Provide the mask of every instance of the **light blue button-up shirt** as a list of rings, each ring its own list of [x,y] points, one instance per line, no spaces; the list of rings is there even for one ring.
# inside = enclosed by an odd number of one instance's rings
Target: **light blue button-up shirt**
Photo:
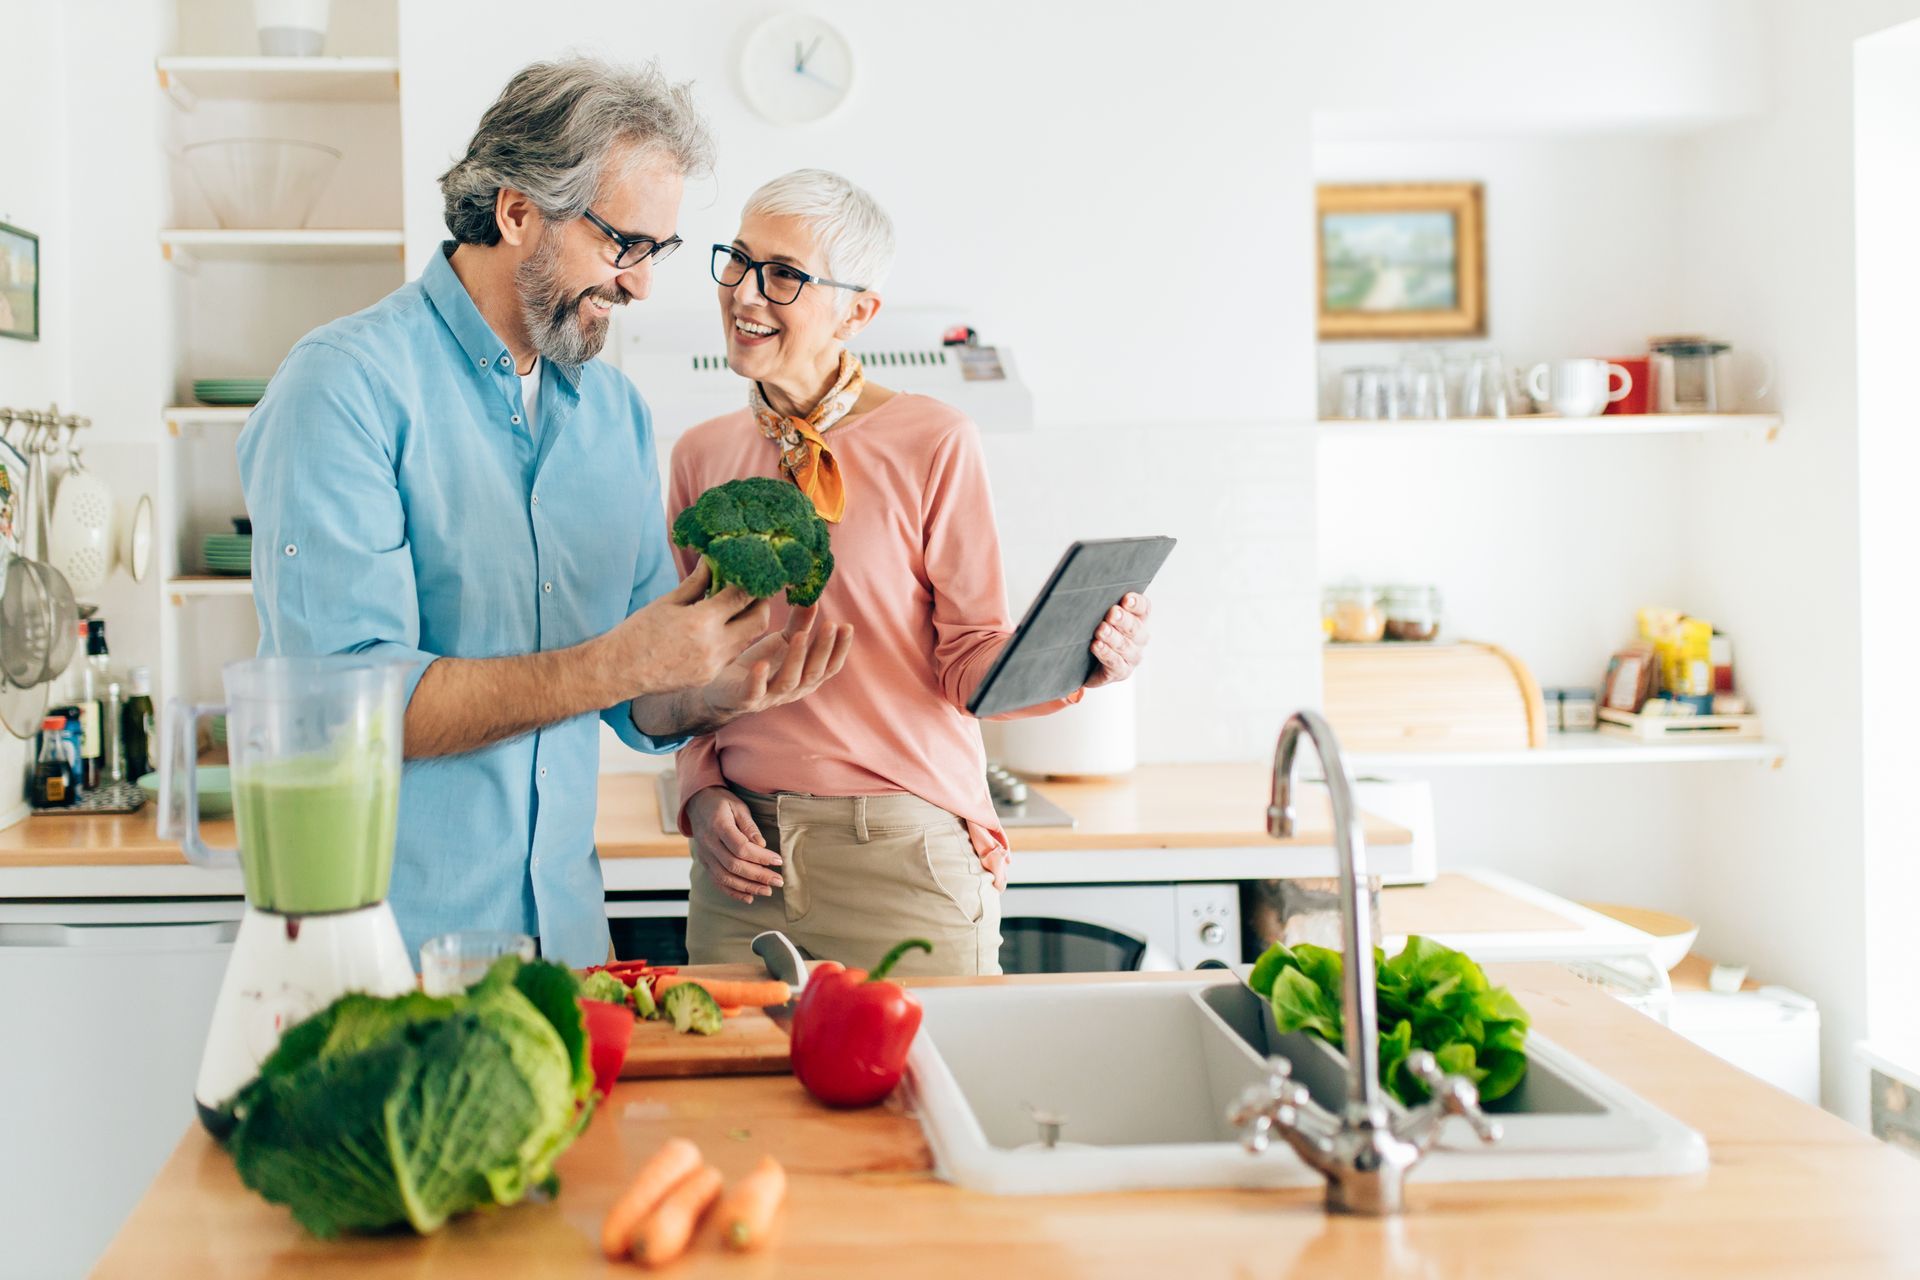
[[[369,309],[314,330],[290,352],[238,440],[241,475],[253,527],[253,575],[263,655],[354,653],[393,659],[408,665],[407,697],[435,657],[490,658],[565,648],[604,632],[678,582],[667,538],[649,410],[629,380],[603,361],[570,367],[544,360],[539,433],[530,431],[511,354],[482,317],[446,258],[447,246],[420,277]],[[625,703],[464,755],[406,763],[390,898],[412,954],[433,934],[455,929],[507,929],[537,935],[547,955],[577,966],[605,961],[609,939],[599,861],[593,843],[601,717],[636,750],[663,754],[685,743],[641,734]]]

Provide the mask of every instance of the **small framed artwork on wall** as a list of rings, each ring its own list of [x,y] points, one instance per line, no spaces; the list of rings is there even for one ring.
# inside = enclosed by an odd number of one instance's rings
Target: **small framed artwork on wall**
[[[1482,186],[1477,182],[1404,184],[1328,184],[1318,187],[1317,216],[1318,266],[1318,333],[1321,339],[1436,339],[1478,337],[1486,333]]]
[[[38,342],[40,334],[39,299],[39,239],[36,235],[0,221],[0,337]]]

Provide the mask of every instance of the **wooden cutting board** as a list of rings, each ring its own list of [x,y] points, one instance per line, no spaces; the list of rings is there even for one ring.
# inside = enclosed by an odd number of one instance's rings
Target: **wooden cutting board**
[[[791,1070],[788,1033],[759,1009],[745,1009],[735,1017],[724,1019],[721,1031],[713,1036],[677,1032],[668,1020],[638,1020],[620,1072],[621,1079],[731,1075],[784,1074]],[[765,980],[766,972],[756,964],[685,966],[680,972],[696,979],[703,976],[726,980]]]

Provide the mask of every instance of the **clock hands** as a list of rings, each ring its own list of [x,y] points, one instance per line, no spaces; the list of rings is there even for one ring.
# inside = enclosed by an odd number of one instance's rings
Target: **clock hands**
[[[831,91],[840,92],[840,87],[808,69],[807,63],[818,50],[824,37],[817,35],[811,44],[803,46],[798,40],[794,46],[794,70],[796,74],[812,80]]]
[[[840,87],[814,72],[801,68],[799,73],[804,77],[810,79],[821,86],[836,93],[841,91]]]

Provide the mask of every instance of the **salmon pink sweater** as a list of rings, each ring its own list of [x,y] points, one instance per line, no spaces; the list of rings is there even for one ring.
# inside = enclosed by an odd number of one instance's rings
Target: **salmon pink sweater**
[[[987,790],[982,734],[964,706],[1012,634],[989,484],[976,426],[958,410],[925,396],[900,394],[831,428],[826,437],[846,482],[845,518],[831,529],[836,569],[818,605],[820,621],[854,624],[853,647],[843,671],[805,699],[740,719],[682,749],[677,767],[684,830],[686,801],[705,788],[730,782],[756,792],[846,796],[911,793],[965,820],[976,851],[1000,888],[1005,886],[1008,846]],[[781,477],[778,451],[745,409],[696,426],[673,449],[667,510],[671,518],[712,485],[747,476]],[[1045,714],[1080,700],[1079,694],[1014,713],[1014,717]],[[694,566],[698,552],[676,548],[683,574]],[[775,598],[772,625],[783,627],[789,606]]]

